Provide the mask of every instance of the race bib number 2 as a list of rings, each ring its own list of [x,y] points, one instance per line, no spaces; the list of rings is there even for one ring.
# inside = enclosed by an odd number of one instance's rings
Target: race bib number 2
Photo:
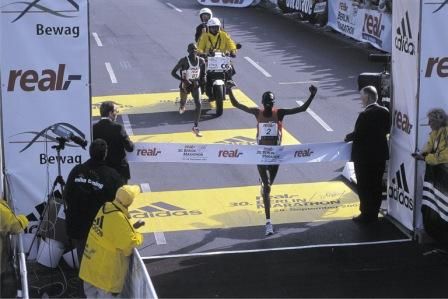
[[[259,126],[259,131],[260,137],[269,137],[278,136],[278,127],[277,123],[260,123]]]

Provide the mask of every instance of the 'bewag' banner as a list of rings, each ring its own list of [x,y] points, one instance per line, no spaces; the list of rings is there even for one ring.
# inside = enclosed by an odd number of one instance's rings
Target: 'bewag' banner
[[[340,142],[330,143],[304,144],[281,146],[247,145],[215,144],[190,144],[168,143],[135,143],[135,150],[127,155],[129,162],[153,162],[198,163],[221,164],[251,164],[255,165],[259,164],[264,165],[300,163],[325,162],[336,161],[345,161],[349,160],[351,152],[351,143]]]
[[[200,4],[208,6],[218,6],[237,7],[247,7],[253,4],[254,0],[197,0]]]
[[[47,200],[47,193],[57,175],[56,150],[51,147],[57,144],[56,139],[61,134],[74,134],[90,141],[89,42],[88,19],[88,0],[48,0],[34,1],[0,0],[1,20],[1,45],[2,49],[0,58],[1,70],[2,116],[4,156],[4,165],[11,192],[19,213],[30,214],[35,212],[34,207]],[[71,142],[67,142],[65,149],[61,151],[62,176],[66,178],[69,172],[75,165],[88,159],[88,152]]]
[[[418,76],[418,55],[417,51],[419,30],[419,1],[398,0],[394,1],[393,18],[392,58],[393,96],[391,111],[392,119],[392,125],[390,137],[391,152],[388,173],[388,213],[411,231],[414,227],[414,220],[415,200],[414,196],[415,184],[415,161],[410,154],[416,149],[417,120]]]
[[[360,8],[351,0],[334,0],[328,2],[328,25],[334,29],[350,37],[360,41],[368,42],[373,46],[384,51],[391,52],[392,50],[391,38],[392,32],[392,17],[390,14],[376,10]]]

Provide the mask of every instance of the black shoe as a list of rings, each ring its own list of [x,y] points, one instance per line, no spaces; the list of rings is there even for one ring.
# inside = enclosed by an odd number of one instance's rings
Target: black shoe
[[[359,223],[364,224],[373,223],[378,221],[378,217],[369,217],[362,214],[361,214],[357,216],[352,218],[352,219],[355,223]]]

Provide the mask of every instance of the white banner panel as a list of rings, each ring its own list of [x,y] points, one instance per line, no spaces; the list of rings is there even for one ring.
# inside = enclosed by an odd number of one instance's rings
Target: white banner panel
[[[448,7],[446,1],[436,1],[422,0],[421,42],[420,67],[420,84],[418,126],[418,150],[423,149],[429,137],[430,129],[428,122],[427,114],[431,109],[440,108],[448,112]],[[425,167],[425,163],[419,163],[417,174],[417,185],[422,187],[424,177]],[[417,213],[417,227],[423,227],[421,219],[421,213]],[[421,188],[420,187],[416,195],[419,200],[423,197]]]
[[[427,114],[429,110],[436,108],[443,108],[448,114],[448,15],[448,5],[443,4],[442,1],[434,1],[424,0],[422,7],[421,61],[420,92],[419,115],[419,138],[418,143],[419,149],[422,149],[427,142],[430,131],[428,124]]]
[[[349,161],[351,152],[351,143],[339,142],[334,143],[302,144],[295,145],[283,146],[243,145],[217,144],[189,144],[167,143],[135,143],[135,150],[127,155],[129,162],[164,162],[187,163],[228,164],[260,164],[264,165],[319,162],[340,161]]]
[[[419,30],[419,1],[398,0],[394,2],[392,29],[393,27],[392,70],[393,85],[392,106],[392,125],[390,137],[391,149],[388,179],[388,213],[409,229],[413,230],[414,209],[415,205],[413,196],[415,188],[415,161],[411,156],[416,147],[418,86],[418,55],[417,51]]]
[[[197,0],[200,4],[208,6],[218,6],[237,7],[247,7],[253,4],[254,0]]]
[[[384,51],[391,52],[392,48],[391,38],[392,32],[392,16],[387,13],[369,9],[359,8],[357,4],[351,0],[333,0],[328,2],[328,21],[327,25],[347,36],[360,41],[368,42],[373,46]]]
[[[32,1],[0,0],[1,18],[1,45],[2,49],[0,59],[1,73],[2,112],[3,140],[6,172],[18,213],[35,214],[34,207],[46,200],[46,195],[57,174],[56,151],[52,147],[58,134],[72,134],[83,137],[90,142],[90,110],[88,5],[87,0],[50,0]],[[62,174],[65,179],[72,167],[88,158],[88,153],[70,141],[61,153]]]

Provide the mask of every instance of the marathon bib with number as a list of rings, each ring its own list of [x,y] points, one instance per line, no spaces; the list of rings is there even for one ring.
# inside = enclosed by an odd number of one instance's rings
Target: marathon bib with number
[[[260,139],[264,138],[265,137],[277,137],[278,135],[278,124],[276,123],[259,123],[259,135]]]

